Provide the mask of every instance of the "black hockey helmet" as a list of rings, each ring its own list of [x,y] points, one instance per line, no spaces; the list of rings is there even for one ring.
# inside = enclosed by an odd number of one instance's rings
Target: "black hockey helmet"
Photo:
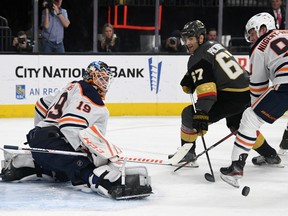
[[[186,23],[181,32],[181,34],[183,38],[187,37],[196,36],[194,37],[199,38],[200,35],[204,35],[205,39],[206,37],[206,29],[204,24],[199,20],[194,20],[196,21],[191,21],[187,23]]]

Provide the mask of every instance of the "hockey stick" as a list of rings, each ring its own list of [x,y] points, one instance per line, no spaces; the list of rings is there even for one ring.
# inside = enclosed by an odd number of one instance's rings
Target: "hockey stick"
[[[59,154],[63,155],[78,156],[82,156],[86,157],[89,155],[86,153],[82,152],[78,152],[66,151],[50,149],[34,148],[28,148],[24,147],[24,148],[18,146],[10,145],[4,145],[3,148],[5,149],[16,150],[20,150],[32,152],[41,153],[46,153]]]
[[[205,151],[206,157],[208,161],[209,166],[211,174],[209,173],[205,173],[204,177],[205,177],[206,180],[211,182],[215,182],[215,178],[211,163],[209,155],[207,149],[206,144],[204,139],[204,135],[202,133],[201,136],[203,144]]]
[[[65,151],[49,149],[35,148],[28,148],[24,147],[24,148],[18,146],[12,145],[4,145],[3,148],[3,150],[7,149],[20,151],[24,153],[31,152],[41,153],[56,154],[72,156],[81,156],[88,157],[88,153],[78,152]],[[156,165],[173,166],[169,161],[162,160],[162,159],[151,158],[135,157],[131,157],[121,156],[120,155],[119,160],[124,161],[126,157],[127,158],[127,162],[137,163],[141,163],[148,164]],[[190,167],[188,168],[192,168],[194,167]],[[176,165],[175,165],[175,166],[179,167]]]
[[[209,166],[211,174],[206,172],[204,176],[206,180],[211,182],[215,182],[214,172],[213,171],[209,155],[207,150],[206,143],[205,143],[203,131],[202,130],[200,131],[203,144],[206,156]],[[196,113],[196,109],[195,102],[192,92],[190,95],[191,100],[194,110],[195,114]]]
[[[226,140],[233,135],[235,135],[236,134],[238,130],[237,130],[233,132],[232,132],[217,142],[205,150],[198,154],[195,159],[196,160],[201,156],[207,152],[211,150],[220,144],[224,141]],[[175,172],[184,167],[192,161],[188,161],[186,162],[174,170],[174,172]]]

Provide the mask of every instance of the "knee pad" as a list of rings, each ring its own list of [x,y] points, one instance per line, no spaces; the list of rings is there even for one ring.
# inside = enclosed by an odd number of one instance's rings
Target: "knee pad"
[[[256,137],[256,133],[255,133],[264,123],[264,121],[258,116],[256,114],[251,107],[250,107],[246,109],[243,114],[242,117],[239,129],[239,131],[243,131],[246,134],[252,137]]]

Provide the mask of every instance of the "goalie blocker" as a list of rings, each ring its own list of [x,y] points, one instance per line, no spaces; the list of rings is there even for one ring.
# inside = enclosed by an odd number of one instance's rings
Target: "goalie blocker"
[[[80,179],[77,184],[87,184],[92,190],[105,197],[117,199],[122,199],[139,198],[149,196],[152,192],[150,177],[145,167],[125,167],[125,163],[118,161],[118,155],[121,150],[116,146],[109,143],[95,126],[82,130],[79,136],[82,142],[83,147],[91,156],[90,158],[79,156],[56,155],[52,153],[36,153],[30,154],[18,152],[14,150],[4,150],[4,156],[5,160],[2,163],[1,178],[5,181],[41,180],[42,179],[47,180],[46,175],[51,181],[57,179],[57,173],[53,172],[53,167],[57,167],[57,171],[61,170],[61,174],[67,174],[61,176],[63,181],[71,180],[73,185],[76,185],[75,180],[69,178],[72,171],[81,173],[81,176],[72,175]],[[62,136],[51,136],[51,133],[61,134],[60,130],[55,127],[50,128],[39,128],[33,131],[33,140],[28,140],[31,147],[38,148],[45,148],[47,144],[45,137],[47,137],[49,143],[52,137],[57,149],[62,149],[67,151],[67,144],[69,145]],[[78,167],[76,171],[73,160],[79,162],[79,160],[85,162],[86,167]],[[44,166],[46,161],[49,161],[50,169]],[[55,162],[57,157],[58,164]]]

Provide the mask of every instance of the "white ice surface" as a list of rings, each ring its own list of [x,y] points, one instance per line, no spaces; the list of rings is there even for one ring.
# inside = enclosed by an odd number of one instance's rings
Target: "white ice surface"
[[[255,167],[250,159],[257,154],[252,150],[249,155],[245,169],[245,174],[242,180],[240,189],[234,188],[223,182],[218,175],[220,167],[230,165],[231,151],[233,146],[234,136],[227,140],[209,152],[216,179],[215,183],[207,182],[204,178],[204,174],[210,171],[208,165],[205,154],[198,159],[199,168],[184,168],[175,173],[172,171],[176,168],[159,165],[146,165],[151,176],[154,194],[143,200],[116,201],[101,197],[96,194],[81,191],[79,187],[74,187],[67,183],[63,184],[53,183],[6,183],[0,182],[0,216],[32,216],[37,215],[46,216],[61,216],[65,215],[74,216],[99,216],[103,215],[116,216],[171,216],[215,216],[219,215],[244,216],[252,215],[271,216],[275,215],[280,216],[288,215],[288,158],[282,157],[285,168]],[[111,117],[108,125],[107,138],[113,143],[122,148],[125,156],[132,156],[162,159],[166,160],[168,154],[174,153],[180,143],[179,139],[180,117]],[[23,146],[26,134],[33,126],[33,119],[0,119],[1,147],[5,144],[10,144]],[[282,118],[272,125],[265,124],[261,130],[271,145],[278,150],[278,145],[281,140],[283,131],[286,125],[287,119]],[[207,146],[212,145],[230,133],[225,125],[225,121],[221,121],[210,126],[205,139]],[[252,189],[247,197],[241,196],[241,190],[246,185]],[[204,149],[200,138],[197,142],[197,154]],[[137,166],[140,164],[129,163],[130,166]],[[4,159],[1,151],[0,159]]]

